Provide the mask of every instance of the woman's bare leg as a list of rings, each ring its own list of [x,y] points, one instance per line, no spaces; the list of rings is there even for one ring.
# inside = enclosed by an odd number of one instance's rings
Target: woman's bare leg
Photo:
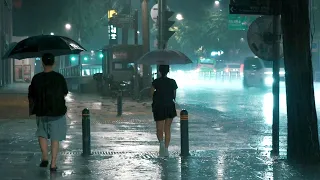
[[[165,122],[164,128],[165,136],[165,148],[168,148],[170,143],[171,137],[171,126],[173,119],[167,119]]]
[[[160,143],[161,140],[162,142],[163,140],[164,131],[164,127],[165,121],[164,120],[162,121],[156,121],[157,136],[157,137]]]
[[[164,120],[162,121],[156,121],[157,131],[157,136],[159,143],[159,156],[164,156],[165,154],[165,145],[163,140],[164,130],[164,126],[165,122]]]

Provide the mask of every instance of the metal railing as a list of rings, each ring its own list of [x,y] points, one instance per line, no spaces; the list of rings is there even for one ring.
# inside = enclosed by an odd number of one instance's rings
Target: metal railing
[[[59,69],[59,73],[61,73],[65,78],[78,77],[80,76],[80,66],[76,65],[78,66],[72,66]]]
[[[92,76],[97,73],[102,73],[102,65],[82,65],[82,67],[81,69],[79,65],[75,65],[77,66],[71,66],[59,69],[59,73],[60,73],[66,78],[72,78],[82,76]],[[80,68],[82,71],[82,73],[80,73]]]

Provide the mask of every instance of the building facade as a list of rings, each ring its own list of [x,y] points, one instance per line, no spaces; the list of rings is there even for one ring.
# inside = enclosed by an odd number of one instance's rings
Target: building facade
[[[11,60],[13,63],[13,82],[27,82],[31,81],[32,77],[33,77],[37,70],[36,66],[37,68],[39,65],[38,71],[40,72],[42,68],[41,66],[42,66],[40,61],[39,58],[26,58],[28,59],[18,60]],[[13,36],[12,38],[12,42],[18,42],[23,40],[27,38],[27,36],[20,36],[22,37]],[[38,61],[35,60],[38,59]]]
[[[1,0],[0,7],[0,59],[0,87],[3,86],[10,84],[13,82],[13,61],[9,59],[2,59],[2,57],[9,48],[12,41],[12,0]]]

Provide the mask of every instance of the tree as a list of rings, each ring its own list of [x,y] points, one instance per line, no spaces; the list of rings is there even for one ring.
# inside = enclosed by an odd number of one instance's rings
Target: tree
[[[74,32],[73,34],[74,38],[78,38],[80,32],[81,40],[88,41],[95,29],[107,24],[108,19],[107,14],[108,10],[115,9],[120,12],[122,9],[121,0],[78,0],[76,1],[66,1],[66,8],[60,18],[66,20],[72,24]]]
[[[176,29],[177,31],[174,36],[170,39],[169,43],[169,47],[173,49],[179,49],[185,52],[196,56],[195,53],[199,48],[208,50],[206,52],[210,52],[213,50],[223,50],[226,52],[231,49],[235,50],[237,44],[239,44],[241,38],[245,37],[245,32],[236,32],[228,29],[228,11],[221,11],[215,8],[211,7],[204,10],[205,11],[202,17],[197,17],[196,21],[191,19],[185,19],[181,21],[176,22]]]
[[[305,0],[283,0],[282,19],[282,24],[284,44],[285,69],[286,71],[286,83],[288,127],[288,145],[287,154],[288,160],[300,163],[305,163],[318,162],[320,157],[318,133],[318,127],[314,93],[311,53],[310,46],[310,32],[309,9],[309,3]]]
[[[174,29],[176,32],[173,37],[169,40],[169,44],[171,48],[175,49],[177,48],[184,51],[191,51],[195,49],[196,48],[201,46],[201,39],[198,35],[198,29],[195,23],[196,22],[185,20],[177,22],[176,23],[176,27],[175,25]]]
[[[213,43],[211,42],[218,42],[218,48],[221,48],[225,43],[227,44],[231,43],[228,40],[228,33],[229,35],[228,26],[228,14],[226,11],[222,11],[210,8],[211,9],[206,10],[206,15],[200,30],[201,35],[205,38],[210,40],[208,45],[211,46],[215,46],[211,44]]]

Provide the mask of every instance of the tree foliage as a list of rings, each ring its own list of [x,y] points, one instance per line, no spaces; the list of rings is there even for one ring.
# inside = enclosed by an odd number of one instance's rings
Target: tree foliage
[[[176,27],[174,29],[177,31],[169,43],[172,48],[174,48],[189,52],[190,54],[190,50],[195,56],[197,50],[202,49],[219,49],[225,46],[223,42],[227,41],[228,33],[228,12],[221,11],[211,8],[206,10],[204,17],[200,17],[197,21],[193,20],[187,20],[185,19],[176,23]]]
[[[107,13],[109,9],[114,9],[120,12],[122,9],[121,0],[78,0],[74,1],[66,1],[66,8],[60,18],[71,23],[73,28],[73,36],[78,37],[79,33],[80,33],[82,40],[88,41],[95,29],[107,24],[107,18],[108,20]]]

